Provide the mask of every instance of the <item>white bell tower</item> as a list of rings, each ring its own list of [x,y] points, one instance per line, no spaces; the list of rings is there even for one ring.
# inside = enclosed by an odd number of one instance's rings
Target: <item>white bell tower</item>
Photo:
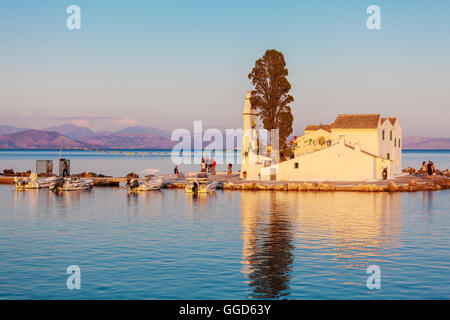
[[[256,127],[257,115],[256,111],[252,107],[250,102],[251,92],[249,91],[246,95],[243,111],[243,119],[244,123],[243,128],[243,132],[241,148],[241,164],[249,164],[249,158],[253,151],[256,155],[256,139]]]

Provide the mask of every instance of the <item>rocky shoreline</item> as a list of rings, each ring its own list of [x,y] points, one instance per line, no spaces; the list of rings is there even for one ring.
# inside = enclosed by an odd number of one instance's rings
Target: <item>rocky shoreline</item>
[[[339,191],[356,192],[403,192],[434,191],[450,189],[449,170],[441,171],[441,175],[435,175],[432,182],[423,179],[421,174],[407,168],[403,171],[409,172],[390,180],[385,180],[370,182],[365,181],[355,182],[335,182],[331,181],[321,182],[313,182],[263,181],[253,181],[241,180],[238,172],[228,177],[225,172],[218,172],[217,175],[211,175],[207,178],[218,182],[217,189],[235,191],[247,190],[254,191],[317,192],[335,192]],[[94,173],[82,173],[75,176],[90,178],[94,180],[94,187],[119,187],[120,183],[126,182],[126,178],[116,178]],[[184,189],[186,184],[186,179],[174,179],[164,184],[164,188],[173,189]],[[0,184],[14,184],[14,175],[0,176]],[[136,178],[137,174],[130,173],[126,176]]]
[[[257,182],[219,182],[217,189],[236,191],[265,191],[308,192],[312,191],[317,192],[334,192],[338,191],[357,192],[406,192],[429,191],[434,191],[450,189],[450,179],[447,178],[441,179],[435,183],[419,183],[414,179],[407,184],[398,184],[391,180],[387,185],[367,184],[339,185],[332,183],[284,182],[271,183]],[[184,189],[186,183],[182,182],[172,182],[165,185],[166,188],[173,189]]]

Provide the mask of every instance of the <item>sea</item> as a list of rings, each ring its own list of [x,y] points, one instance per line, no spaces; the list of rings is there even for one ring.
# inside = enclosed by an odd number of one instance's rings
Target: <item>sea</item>
[[[0,184],[0,299],[450,299],[450,191],[394,193],[239,191],[218,191],[207,195],[188,195],[182,190],[165,190],[129,195],[124,188],[102,188],[57,194],[44,190],[16,191],[13,186]],[[61,157],[69,159],[72,173],[93,172],[122,177],[130,172],[168,174],[174,169],[169,150],[112,150],[106,151],[62,150]],[[0,169],[35,170],[35,160],[58,160],[61,150],[0,150]],[[420,167],[422,161],[433,161],[437,169],[450,168],[450,150],[408,150],[403,152],[403,167]],[[238,156],[237,152],[229,151],[228,159],[218,161],[218,170],[224,170],[231,156]],[[197,171],[200,164],[180,164],[181,171]],[[232,170],[240,169],[237,163]]]

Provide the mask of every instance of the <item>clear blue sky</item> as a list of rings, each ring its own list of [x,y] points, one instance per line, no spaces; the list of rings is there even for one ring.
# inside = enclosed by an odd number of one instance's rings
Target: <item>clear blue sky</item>
[[[241,126],[241,114],[245,92],[252,88],[247,76],[256,60],[269,48],[280,50],[286,58],[293,95],[294,134],[299,134],[306,124],[333,121],[337,113],[380,113],[387,116],[399,116],[405,135],[450,136],[448,124],[450,116],[450,1],[311,1],[139,1],[61,0],[47,1],[3,0],[0,4],[0,98],[1,124],[13,124],[38,128],[68,122],[89,126],[95,129],[112,129],[137,123],[168,129],[193,126],[193,120],[203,120],[206,127],[234,128]],[[69,31],[66,27],[66,9],[71,3],[81,7],[82,30]],[[381,7],[381,30],[369,31],[366,27],[366,9],[371,3]]]

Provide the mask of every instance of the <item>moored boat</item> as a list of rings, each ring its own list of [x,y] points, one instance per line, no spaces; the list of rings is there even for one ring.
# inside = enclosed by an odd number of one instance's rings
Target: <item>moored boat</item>
[[[187,183],[185,187],[185,192],[188,193],[206,193],[215,191],[217,187],[218,183],[215,181],[208,180],[207,175],[203,173],[199,173],[196,177],[189,177],[186,179]]]
[[[77,177],[70,177],[68,178],[60,178],[50,185],[50,190],[55,191],[73,191],[86,190],[91,189],[94,183],[94,180],[90,179],[80,179]]]
[[[145,180],[134,179],[127,182],[127,186],[129,193],[136,192],[143,192],[156,190],[160,190],[165,182],[161,179],[157,179]]]
[[[32,173],[29,178],[23,178],[23,179],[16,177],[14,178],[15,184],[17,190],[25,190],[34,189],[49,188],[51,184],[55,182],[57,178],[58,177],[53,177],[38,179],[38,177],[36,173]]]

